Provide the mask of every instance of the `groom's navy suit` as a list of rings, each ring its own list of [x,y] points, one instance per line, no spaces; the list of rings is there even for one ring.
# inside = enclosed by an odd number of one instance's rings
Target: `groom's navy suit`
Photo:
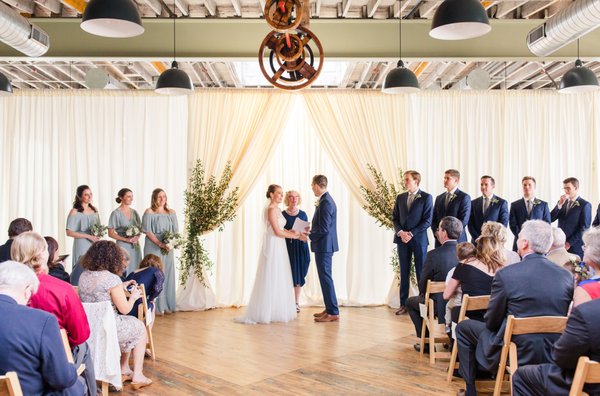
[[[583,258],[583,245],[582,236],[583,232],[589,228],[591,223],[591,204],[580,197],[578,197],[571,209],[567,210],[568,201],[565,202],[560,209],[556,206],[551,212],[551,220],[554,221],[558,219],[558,227],[566,234],[566,242],[570,244],[568,252],[576,254]]]
[[[421,275],[422,267],[429,243],[427,233],[427,229],[431,226],[433,207],[431,194],[418,190],[409,210],[408,205],[407,206],[409,193],[407,192],[398,195],[396,201],[393,211],[394,237],[394,241],[397,245],[400,267],[400,305],[404,307],[408,297],[411,260],[414,255],[415,270],[418,281]],[[397,234],[400,230],[412,233],[412,238],[408,243],[404,243]]]
[[[333,253],[339,250],[337,236],[337,209],[334,201],[327,191],[320,198],[313,217],[310,235],[311,245],[311,250],[315,253],[315,257],[319,278],[327,313],[330,315],[339,315],[336,296],[332,276],[332,259]]]
[[[471,212],[468,225],[468,229],[471,236],[472,244],[480,236],[482,227],[485,222],[492,221],[500,223],[506,227],[507,227],[509,219],[508,206],[507,201],[495,195],[492,195],[488,208],[484,213],[483,208],[484,200],[483,195],[471,201]]]
[[[550,213],[547,202],[538,199],[534,199],[530,215],[528,214],[525,199],[522,198],[511,203],[509,217],[510,228],[514,236],[513,250],[517,252],[517,241],[522,225],[527,221],[537,219],[542,220],[548,223],[551,223]]]
[[[471,212],[471,200],[468,194],[458,189],[455,190],[453,198],[449,202],[447,206],[445,205],[446,193],[442,193],[436,197],[433,213],[431,229],[435,235],[440,222],[444,217],[449,216],[455,217],[461,221],[464,229],[468,225]],[[463,231],[458,240],[458,242],[467,242],[466,233],[463,228]],[[435,243],[435,247],[441,246],[436,237]]]

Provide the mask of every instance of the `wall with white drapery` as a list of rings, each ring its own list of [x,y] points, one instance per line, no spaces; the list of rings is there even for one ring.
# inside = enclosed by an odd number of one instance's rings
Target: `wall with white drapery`
[[[340,300],[347,305],[385,304],[392,279],[389,257],[393,247],[391,233],[380,228],[362,211],[358,186],[369,182],[365,163],[374,163],[388,179],[399,180],[397,168],[419,170],[423,176],[422,189],[436,195],[442,192],[443,170],[452,167],[462,171],[461,188],[475,197],[479,195],[479,176],[493,174],[497,183],[496,193],[510,201],[520,198],[520,178],[528,174],[538,178],[538,197],[554,204],[561,192],[563,178],[576,175],[581,181],[581,196],[591,201],[595,210],[600,195],[597,169],[600,95],[559,95],[550,91],[428,92],[410,96],[389,96],[374,92],[340,91],[308,91],[298,94],[264,91],[211,90],[199,91],[190,97],[168,98],[145,92],[65,91],[22,91],[13,96],[0,98],[0,236],[5,236],[9,221],[16,217],[30,217],[37,231],[58,238],[62,252],[70,252],[71,242],[64,234],[64,226],[77,184],[90,184],[104,224],[117,204],[113,201],[119,187],[130,187],[135,193],[134,207],[141,213],[149,204],[150,193],[154,187],[163,187],[183,223],[183,196],[187,170],[200,157],[218,174],[228,159],[234,164],[234,180],[244,187],[244,198],[237,217],[223,232],[206,236],[206,243],[216,264],[210,278],[220,306],[245,304],[251,291],[261,237],[261,215],[266,187],[271,183],[281,184],[284,189],[298,189],[304,198],[303,208],[310,216],[314,210],[309,181],[314,173],[324,173],[330,177],[330,190],[338,203],[341,252],[334,256],[334,278]],[[321,299],[315,270],[311,267],[303,295],[304,302],[317,303]]]

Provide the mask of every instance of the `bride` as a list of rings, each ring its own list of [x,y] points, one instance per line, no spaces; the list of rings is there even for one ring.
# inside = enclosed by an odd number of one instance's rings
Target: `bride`
[[[285,238],[299,239],[301,236],[298,232],[285,230],[283,227],[286,222],[279,207],[283,199],[283,192],[280,186],[272,184],[267,189],[266,197],[270,200],[263,214],[266,227],[254,285],[249,303],[244,314],[241,318],[236,318],[236,321],[249,324],[279,322],[287,322],[294,319],[297,315],[293,288],[293,284],[290,264],[286,246]]]

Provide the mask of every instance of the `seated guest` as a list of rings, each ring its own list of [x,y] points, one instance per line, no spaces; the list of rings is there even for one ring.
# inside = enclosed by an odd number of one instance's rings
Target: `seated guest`
[[[39,281],[39,287],[37,293],[30,298],[29,307],[40,309],[52,314],[56,317],[61,328],[65,329],[76,361],[86,364],[85,378],[88,389],[88,395],[95,396],[96,392],[96,385],[92,361],[88,346],[86,342],[91,334],[86,314],[79,298],[70,284],[48,275],[48,249],[45,239],[40,235],[32,231],[22,233],[14,239],[11,248],[11,255],[15,260],[28,266],[36,273]]]
[[[484,236],[480,236],[477,242],[475,258],[458,265],[454,271],[453,277],[448,283],[444,291],[443,298],[447,300],[455,293],[456,289],[460,287],[463,293],[472,296],[490,295],[491,291],[492,283],[493,278],[497,271],[503,267],[505,259],[504,256],[504,247],[496,242],[492,237]],[[483,321],[483,316],[485,312],[471,311],[468,316],[471,319]],[[458,322],[458,318],[460,311],[460,307],[454,307],[451,317],[453,322]]]
[[[592,278],[580,282],[574,293],[573,304],[574,307],[586,302],[600,298],[600,229],[596,228],[592,228],[583,234],[584,250],[584,257],[583,261],[592,269],[595,274]]]
[[[132,381],[132,386],[136,389],[149,385],[153,382],[143,374],[143,365],[145,349],[147,340],[145,326],[141,321],[125,314],[130,312],[134,305],[141,295],[140,289],[136,287],[131,288],[130,297],[125,297],[125,289],[135,283],[131,281],[122,283],[120,276],[125,269],[122,251],[114,242],[102,240],[93,244],[82,259],[81,264],[85,270],[81,275],[79,281],[79,290],[82,303],[92,303],[110,301],[119,313],[115,312],[118,339],[121,351],[121,370],[124,380]],[[133,372],[130,367],[129,359],[133,349]]]
[[[8,233],[9,239],[5,244],[0,246],[0,263],[4,261],[11,260],[10,252],[11,250],[11,245],[14,238],[23,232],[32,231],[33,227],[30,221],[24,218],[17,218],[11,222],[8,229]]]
[[[560,266],[564,266],[567,262],[579,262],[580,260],[579,256],[575,254],[569,253],[565,247],[566,240],[566,236],[563,230],[557,227],[552,227],[553,235],[553,241],[552,246],[546,257],[551,261]]]
[[[586,356],[595,361],[600,361],[600,341],[595,330],[600,328],[600,300],[594,300],[575,307],[570,314],[567,324],[566,329],[552,348],[552,362],[545,364],[520,366],[513,378],[513,395],[518,396],[542,396],[549,395],[556,396],[569,395],[570,389],[579,357]],[[600,395],[600,384],[588,384],[582,389],[590,395]]]
[[[136,284],[145,286],[147,302],[149,308],[152,321],[153,323],[154,315],[154,301],[162,291],[164,282],[163,264],[159,257],[153,254],[147,254],[141,262],[139,268],[127,276],[127,281],[135,281]],[[128,315],[138,317],[138,312],[141,301],[137,300]]]
[[[481,232],[481,236],[487,236],[492,238],[502,249],[504,253],[504,265],[509,265],[517,263],[521,261],[520,255],[511,249],[507,249],[505,245],[508,239],[507,230],[503,225],[497,222],[486,222],[483,226]]]
[[[70,282],[70,276],[65,270],[63,264],[59,259],[58,248],[58,243],[53,237],[49,236],[44,237],[48,246],[48,253],[49,253],[47,266],[49,270],[48,273],[49,275],[66,282]]]
[[[79,382],[75,366],[68,362],[61,338],[59,326],[55,316],[43,311],[26,307],[28,300],[38,289],[39,281],[32,270],[23,264],[12,261],[6,261],[0,267],[0,319],[0,354],[0,373],[16,371],[24,395],[67,395],[80,396],[84,394],[83,384]]]
[[[468,242],[464,242],[457,245],[457,257],[459,264],[457,267],[451,269],[447,274],[445,282],[447,289],[456,269],[460,264],[467,263],[475,259],[476,253],[476,249],[474,245]],[[444,291],[444,299],[447,300],[445,319],[446,323],[446,333],[451,333],[452,313],[453,308],[461,306],[463,294],[460,284],[455,289],[453,294],[446,294]]]
[[[523,260],[519,263],[508,266],[497,272],[492,282],[491,297],[485,317],[485,323],[474,320],[465,320],[457,325],[456,332],[460,365],[459,370],[466,383],[466,396],[476,395],[475,381],[478,369],[492,373],[496,373],[499,362],[507,316],[512,314],[516,317],[548,316],[563,316],[567,314],[573,293],[573,279],[569,272],[544,258],[552,243],[552,230],[549,224],[541,220],[531,220],[523,224],[517,243],[519,253]],[[518,348],[519,365],[544,363],[550,360],[549,345],[559,337],[555,334],[531,334],[512,337]]]
[[[463,231],[463,226],[460,220],[451,216],[443,217],[438,225],[437,236],[439,241],[442,245],[428,252],[425,258],[423,269],[419,283],[419,296],[411,297],[407,299],[407,309],[416,331],[417,337],[421,337],[422,320],[419,309],[419,303],[424,303],[424,297],[428,280],[440,282],[445,281],[448,272],[457,265],[458,261],[456,252],[457,246],[457,240],[461,235]],[[441,293],[431,295],[435,302],[435,312],[438,316],[439,323],[444,323],[444,315],[446,302],[442,297]],[[417,351],[421,351],[418,343],[413,346]]]

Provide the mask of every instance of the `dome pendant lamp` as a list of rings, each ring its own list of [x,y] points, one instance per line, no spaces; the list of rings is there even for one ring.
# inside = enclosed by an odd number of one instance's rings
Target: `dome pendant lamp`
[[[489,33],[491,29],[486,11],[482,4],[477,0],[444,0],[437,9],[433,17],[431,29],[429,35],[433,38],[443,40],[461,40],[475,38]]]
[[[162,72],[158,79],[155,90],[158,94],[175,95],[185,95],[193,92],[194,88],[193,84],[189,76],[184,71],[179,69],[176,60],[176,36],[175,21],[177,17],[175,10],[175,3],[174,1],[173,10],[173,60],[171,68]]]
[[[12,85],[8,79],[4,74],[0,73],[0,96],[4,96],[9,95],[13,93]]]
[[[574,93],[595,91],[600,89],[600,86],[596,74],[588,68],[584,67],[579,57],[579,38],[577,41],[577,59],[575,63],[575,67],[567,71],[563,76],[560,83],[559,93]]]
[[[127,38],[141,35],[144,31],[138,9],[133,0],[90,0],[84,11],[81,24],[81,28],[88,33],[100,36],[114,38]]]
[[[382,86],[382,93],[393,94],[403,93],[405,94],[418,92],[420,89],[418,80],[414,73],[409,69],[405,67],[403,61],[400,59],[397,64],[397,67],[389,72],[386,77]],[[401,29],[402,13],[399,16],[399,58],[401,58]]]

